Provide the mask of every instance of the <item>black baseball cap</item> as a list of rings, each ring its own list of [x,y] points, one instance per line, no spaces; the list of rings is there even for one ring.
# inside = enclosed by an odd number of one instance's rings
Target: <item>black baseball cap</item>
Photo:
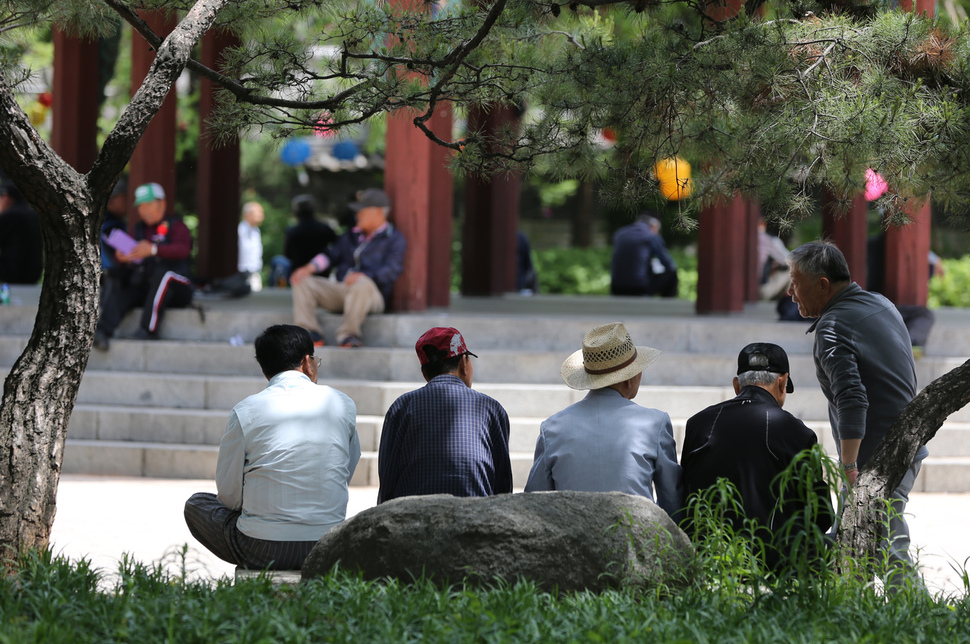
[[[770,343],[752,343],[743,348],[738,357],[738,366],[737,375],[752,371],[766,371],[781,374],[789,374],[786,391],[788,393],[792,393],[794,389],[790,374],[788,357],[785,351],[780,346]]]

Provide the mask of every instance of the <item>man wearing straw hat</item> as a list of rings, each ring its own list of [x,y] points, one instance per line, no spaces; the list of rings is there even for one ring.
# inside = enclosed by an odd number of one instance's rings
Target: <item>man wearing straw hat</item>
[[[542,423],[536,446],[534,463],[524,491],[574,490],[581,491],[618,491],[651,498],[671,516],[681,508],[683,500],[682,471],[678,463],[670,418],[666,412],[640,406],[632,401],[640,387],[642,371],[657,359],[662,351],[644,346],[635,346],[623,323],[611,323],[593,329],[584,336],[583,348],[570,356],[562,365],[561,374],[566,384],[573,389],[590,391],[583,400],[554,415]]]

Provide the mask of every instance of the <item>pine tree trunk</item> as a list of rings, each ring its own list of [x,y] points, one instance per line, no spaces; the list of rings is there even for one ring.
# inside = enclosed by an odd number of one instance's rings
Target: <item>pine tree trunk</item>
[[[84,223],[101,219],[76,211],[63,213],[59,226],[50,226],[51,214],[45,215],[45,271],[37,318],[26,348],[5,380],[0,415],[0,427],[3,433],[0,466],[0,543],[15,549],[46,546],[54,517],[56,492],[59,478],[67,427],[87,361],[98,313],[98,284],[100,269],[98,247]],[[65,234],[51,234],[53,228],[60,228]]]
[[[108,197],[147,126],[183,69],[194,47],[229,0],[199,0],[159,48],[154,64],[113,131],[108,135],[91,172],[83,177],[63,161],[34,130],[1,74],[0,85],[0,164],[40,214],[44,243],[44,277],[37,317],[29,343],[5,380],[0,411],[0,571],[23,549],[46,547],[54,517],[56,494],[69,420],[88,358],[99,311],[100,229]],[[127,19],[134,19],[127,7],[113,0],[104,1]]]
[[[948,416],[970,402],[970,360],[927,385],[901,413],[857,480],[843,513],[837,541],[842,545],[843,569],[851,568],[853,563],[878,561],[880,545],[879,528],[884,516],[885,502],[901,481],[920,446],[926,444],[933,438]]]

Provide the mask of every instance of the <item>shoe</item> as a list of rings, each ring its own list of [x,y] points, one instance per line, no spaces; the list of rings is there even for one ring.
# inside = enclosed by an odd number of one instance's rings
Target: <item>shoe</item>
[[[110,339],[106,332],[100,329],[96,329],[93,344],[94,348],[100,351],[108,351],[110,347]]]
[[[141,327],[140,327],[134,331],[130,337],[131,339],[136,340],[157,340],[158,338],[157,334],[149,331]]]
[[[314,347],[322,347],[326,345],[324,338],[318,333],[314,331],[310,330],[309,333]]]
[[[358,348],[362,346],[362,341],[356,336],[350,335],[345,338],[339,342],[339,346],[343,348]]]

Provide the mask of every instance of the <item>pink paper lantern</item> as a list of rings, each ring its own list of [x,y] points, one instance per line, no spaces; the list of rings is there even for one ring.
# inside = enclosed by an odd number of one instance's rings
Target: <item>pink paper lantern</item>
[[[888,185],[884,178],[871,168],[867,168],[865,175],[866,179],[865,195],[866,201],[872,201],[879,198],[887,191]]]

